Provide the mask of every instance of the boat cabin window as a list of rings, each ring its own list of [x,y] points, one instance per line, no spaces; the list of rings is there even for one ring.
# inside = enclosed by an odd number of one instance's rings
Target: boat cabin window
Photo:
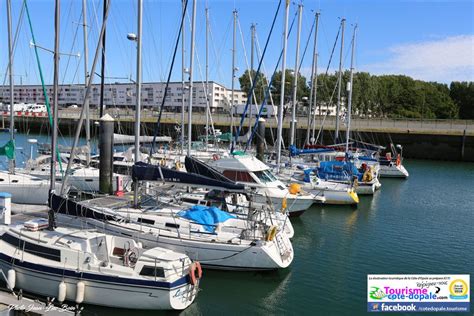
[[[145,266],[141,269],[140,274],[140,275],[144,276],[148,276],[159,277],[164,278],[165,276],[164,270],[162,267],[146,266]]]
[[[21,240],[14,236],[7,234],[5,234],[0,238],[7,243],[19,249],[36,256],[55,261],[60,262],[61,260],[61,255],[60,250],[50,248],[39,245]]]
[[[254,171],[254,173],[259,179],[262,183],[264,183],[273,182],[277,180],[276,178],[270,170],[263,170],[259,171]]]
[[[229,170],[225,170],[223,173],[224,176],[234,181],[239,182],[245,182],[256,183],[256,182],[251,175],[247,172],[243,171]]]
[[[149,224],[154,225],[155,223],[155,221],[153,220],[148,219],[144,218],[139,218],[136,220],[140,223]]]
[[[166,224],[165,222],[165,227],[174,228],[178,229],[180,226],[181,225],[177,224],[167,222]]]

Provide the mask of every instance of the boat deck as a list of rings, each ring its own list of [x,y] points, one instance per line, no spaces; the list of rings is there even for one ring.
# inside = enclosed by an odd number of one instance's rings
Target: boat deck
[[[81,202],[81,204],[93,207],[103,207],[112,208],[123,207],[129,205],[133,202],[133,193],[127,193],[122,196],[115,196],[111,195],[92,199]]]

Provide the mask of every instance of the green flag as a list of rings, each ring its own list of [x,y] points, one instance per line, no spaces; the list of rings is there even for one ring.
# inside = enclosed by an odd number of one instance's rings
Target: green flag
[[[2,147],[0,147],[0,156],[6,156],[10,159],[14,159],[15,157],[15,146],[13,141],[11,140],[10,140]]]

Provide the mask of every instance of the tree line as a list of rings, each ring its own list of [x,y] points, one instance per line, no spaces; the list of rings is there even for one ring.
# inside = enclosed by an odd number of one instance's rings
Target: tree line
[[[436,82],[426,82],[402,75],[372,75],[366,72],[358,72],[354,74],[352,102],[353,116],[366,117],[399,118],[432,119],[474,119],[474,82],[453,82],[449,85]],[[317,76],[316,102],[318,107],[324,107],[337,102],[337,88],[338,74],[321,74]],[[273,78],[266,78],[262,73],[257,77],[255,88],[255,99],[260,105],[264,98],[270,79],[271,81],[270,90],[273,102],[276,106],[280,103],[281,91],[281,71],[274,74]],[[299,73],[298,80],[297,99],[300,107],[308,104],[310,97],[312,83]],[[285,89],[284,98],[286,104],[292,101],[293,89],[294,71],[287,70],[285,74]],[[248,93],[251,87],[248,70],[239,79],[241,90]],[[344,103],[347,98],[347,92],[346,87],[349,80],[349,71],[345,71],[342,77],[341,95]],[[251,71],[252,80],[255,76],[255,72]],[[271,103],[271,99],[267,97],[267,104]]]

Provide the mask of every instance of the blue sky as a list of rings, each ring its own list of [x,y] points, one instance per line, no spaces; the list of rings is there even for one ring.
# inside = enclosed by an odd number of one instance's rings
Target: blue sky
[[[474,80],[474,2],[469,0],[439,1],[338,0],[326,1],[302,1],[304,6],[301,41],[301,52],[304,48],[313,20],[315,11],[321,11],[320,29],[318,41],[320,71],[326,69],[341,17],[347,18],[344,67],[349,68],[349,48],[353,24],[357,22],[359,26],[356,56],[356,69],[377,74],[405,74],[418,79],[448,83],[454,80]],[[277,0],[198,0],[197,9],[196,50],[194,80],[204,79],[205,67],[205,27],[204,8],[209,6],[211,31],[209,78],[230,86],[231,78],[232,10],[236,7],[246,50],[245,55],[239,27],[237,31],[237,57],[238,77],[247,68],[245,56],[250,60],[250,23],[257,23],[257,35],[262,49],[268,34],[277,4]],[[181,9],[181,0],[145,0],[143,24],[143,81],[160,81],[166,79],[179,24]],[[126,0],[113,0],[107,31],[107,76],[124,79],[108,79],[109,82],[118,81],[126,82],[130,76],[135,77],[135,46],[125,38],[127,33],[136,31],[136,1]],[[79,53],[83,56],[82,29],[76,24],[81,18],[81,0],[61,0],[61,51],[67,53]],[[32,49],[29,45],[31,37],[25,16],[22,22],[15,58],[15,82],[35,84],[39,82],[36,63]],[[52,49],[54,44],[54,0],[28,0],[35,36],[38,44]],[[282,45],[283,7],[278,17],[264,62],[266,73],[270,73],[274,68]],[[61,56],[60,83],[83,83],[82,58]],[[88,0],[89,42],[91,64],[97,42],[102,5],[102,1]],[[3,78],[7,64],[7,37],[5,1],[0,9],[0,72]],[[41,63],[44,70],[46,82],[52,82],[52,53],[40,52]],[[296,27],[290,36],[287,66],[293,69],[295,60]],[[16,28],[22,1],[13,0],[13,27]],[[311,43],[301,71],[308,76],[311,63]],[[179,50],[172,80],[180,80],[181,54]],[[290,23],[296,11],[297,3],[290,4]],[[338,58],[337,54],[330,67],[331,71],[337,68]],[[189,20],[186,37],[189,45]],[[189,65],[189,54],[185,59]],[[191,5],[188,12],[190,17]]]

